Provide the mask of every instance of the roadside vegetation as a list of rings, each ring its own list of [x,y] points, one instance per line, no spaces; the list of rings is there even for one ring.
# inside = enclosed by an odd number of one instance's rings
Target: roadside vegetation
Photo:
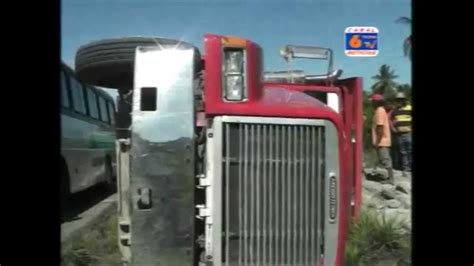
[[[411,234],[403,229],[404,221],[400,220],[396,217],[387,217],[365,209],[363,209],[357,219],[353,221],[350,227],[349,233],[345,248],[345,265],[357,266],[368,265],[382,265],[393,266],[411,265]]]
[[[117,219],[116,212],[112,212],[108,215],[105,215],[99,219],[91,226],[87,228],[80,234],[70,239],[65,246],[65,250],[61,250],[61,265],[66,266],[85,266],[122,265],[117,241]]]

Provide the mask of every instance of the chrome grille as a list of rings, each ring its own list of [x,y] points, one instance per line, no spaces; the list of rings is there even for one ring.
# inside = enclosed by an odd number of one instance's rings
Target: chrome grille
[[[324,164],[324,126],[274,124],[236,123],[224,122],[223,127],[223,198],[222,227],[223,231],[222,248],[222,257],[225,265],[315,265],[320,253],[320,233],[323,229],[321,221],[324,206],[322,201]]]

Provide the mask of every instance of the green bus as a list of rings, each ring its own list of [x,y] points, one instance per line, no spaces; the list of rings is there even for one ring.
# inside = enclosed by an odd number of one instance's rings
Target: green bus
[[[80,82],[75,75],[74,71],[61,61],[60,77],[61,97],[60,112],[61,134],[61,192],[63,200],[67,200],[71,194],[78,192],[99,184],[113,185],[115,176],[115,116],[116,112],[114,100],[108,93],[98,88]]]

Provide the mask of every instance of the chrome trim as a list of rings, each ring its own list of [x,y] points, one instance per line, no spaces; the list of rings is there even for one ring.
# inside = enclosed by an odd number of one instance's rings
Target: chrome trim
[[[294,71],[285,71],[263,72],[263,78],[265,82],[289,82],[294,81],[291,83],[308,83],[318,81],[332,80],[336,80],[342,75],[343,71],[339,69],[331,71],[326,74],[322,75],[310,74],[305,74],[302,70]]]
[[[122,262],[131,263],[131,251],[130,247],[131,241],[131,228],[130,205],[130,164],[129,139],[120,139],[116,141],[117,174],[117,191],[118,197],[117,201],[118,231],[118,243],[120,252],[122,256]]]
[[[259,117],[237,116],[220,116],[221,122],[238,123],[246,123],[261,124],[296,125],[325,126],[328,120],[312,119],[291,118],[269,117]]]
[[[337,188],[336,200],[337,204],[337,210],[335,219],[330,219],[330,204],[329,200],[325,200],[324,207],[325,211],[324,238],[325,245],[324,265],[335,265],[336,253],[337,252],[339,219],[339,211],[342,207],[339,198],[341,192],[339,188]],[[339,164],[339,146],[337,130],[333,123],[327,122],[325,128],[326,128],[325,135],[325,141],[326,147],[331,147],[325,149],[325,176],[328,180],[332,174],[336,177],[337,187],[340,181]],[[330,195],[330,182],[325,182],[324,186],[326,195]],[[328,199],[328,196],[325,198]]]
[[[316,81],[332,79],[337,79],[342,75],[343,71],[339,69],[335,69],[337,70],[334,70],[325,75],[304,75],[305,81]]]
[[[206,188],[206,206],[210,211],[210,215],[206,219],[206,225],[205,232],[206,238],[205,253],[207,260],[215,263],[215,265],[220,265],[222,260],[222,241],[221,237],[222,233],[222,173],[222,128],[223,130],[222,124],[217,116],[211,128],[209,128],[207,132],[206,151],[206,176],[209,178],[210,186]]]
[[[211,207],[212,230],[211,241],[206,247],[206,255],[211,254],[214,265],[221,265],[222,260],[230,258],[225,264],[237,265],[253,265],[257,263],[268,265],[313,265],[322,256],[320,245],[325,240],[327,265],[331,265],[337,242],[337,217],[333,223],[328,223],[327,207],[321,209],[329,203],[321,193],[307,193],[311,191],[321,191],[328,195],[328,183],[319,179],[307,178],[306,175],[328,177],[329,170],[338,177],[338,162],[327,162],[338,158],[337,132],[333,124],[327,120],[313,119],[297,119],[264,117],[221,116],[213,118],[212,139],[208,144],[208,151],[213,153],[206,159],[209,165],[207,175],[211,177],[212,195],[207,198],[211,201],[207,205]],[[230,200],[228,180],[233,162],[241,165],[231,173],[239,180],[238,197],[235,192],[233,198],[238,198],[238,207]],[[231,230],[228,220],[233,218],[239,220],[239,227],[232,229],[241,231],[239,244],[230,244]],[[224,229],[218,229],[218,224],[226,223],[225,237],[221,238],[215,236]],[[237,155],[228,150],[233,141],[239,141],[231,149],[246,149]],[[223,201],[228,206],[235,206],[235,212],[229,214],[229,207],[223,216]],[[267,241],[268,230],[277,230],[273,238]],[[314,163],[302,165],[300,158],[310,159]],[[278,191],[281,181],[285,181],[283,195]],[[305,147],[300,140],[311,141],[312,147]],[[272,206],[280,206],[284,208],[261,208],[268,203]],[[275,144],[263,144],[257,140],[271,141],[275,140]],[[318,179],[321,184],[325,184],[324,190],[316,183]],[[321,208],[314,208],[307,204],[318,204]],[[230,133],[230,124],[237,124]],[[328,165],[325,169],[321,169],[325,160]],[[288,125],[317,127],[286,127]],[[299,228],[310,228],[303,233]],[[302,198],[304,210],[299,206]],[[271,182],[268,177],[274,177],[275,182]],[[313,194],[319,194],[321,198],[315,198]],[[260,259],[271,259],[276,261],[264,261]],[[225,216],[225,221],[216,221]],[[291,182],[287,176],[294,176]],[[221,200],[225,191],[225,201]],[[324,128],[324,134],[318,127]],[[296,163],[297,167],[288,167]],[[327,144],[330,149],[323,149]],[[237,157],[230,158],[230,153]],[[260,171],[254,171],[258,166]],[[226,153],[222,152],[226,146]]]

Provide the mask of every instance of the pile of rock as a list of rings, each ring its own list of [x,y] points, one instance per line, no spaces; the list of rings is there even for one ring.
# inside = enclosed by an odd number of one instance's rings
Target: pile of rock
[[[406,177],[402,176],[402,171],[394,171],[395,185],[385,183],[388,179],[388,174],[386,170],[382,169],[369,169],[365,168],[364,173],[365,177],[362,183],[363,188],[362,197],[362,205],[367,208],[374,210],[380,214],[384,214],[388,217],[397,217],[397,219],[404,220],[406,221],[406,229],[410,231],[411,225],[411,176],[409,173]]]

